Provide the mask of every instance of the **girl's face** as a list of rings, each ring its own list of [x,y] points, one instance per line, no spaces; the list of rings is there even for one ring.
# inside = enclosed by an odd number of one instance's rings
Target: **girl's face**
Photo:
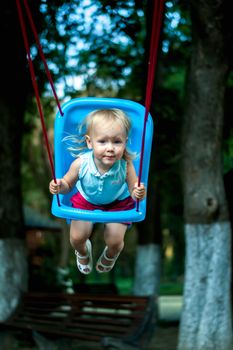
[[[125,150],[127,138],[126,131],[122,124],[116,121],[110,121],[104,122],[96,121],[89,135],[86,135],[86,139],[87,145],[89,149],[93,149],[95,163],[97,167],[100,171],[108,171],[114,164],[118,160],[122,158]]]

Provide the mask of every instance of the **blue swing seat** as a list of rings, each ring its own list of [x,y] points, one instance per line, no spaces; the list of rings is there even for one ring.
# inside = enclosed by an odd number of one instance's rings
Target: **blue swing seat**
[[[66,144],[62,141],[64,137],[71,134],[73,135],[77,129],[77,125],[80,124],[87,114],[96,109],[105,109],[116,108],[121,109],[127,114],[131,121],[132,125],[131,131],[129,136],[128,147],[132,152],[136,152],[137,156],[133,162],[137,173],[139,171],[141,144],[144,120],[145,108],[141,104],[128,100],[112,98],[95,98],[90,97],[86,98],[79,98],[73,99],[66,103],[62,106],[63,116],[58,112],[55,119],[55,134],[54,138],[55,156],[55,172],[57,179],[62,178],[69,168],[71,163],[74,159],[66,148]],[[57,217],[64,218],[68,220],[81,220],[95,222],[136,222],[144,220],[146,213],[146,199],[140,201],[138,212],[135,208],[130,210],[113,212],[109,212],[98,210],[91,211],[74,208],[71,205],[70,199],[77,189],[75,187],[71,192],[65,195],[59,194],[60,206],[58,205],[58,201],[55,195],[53,196],[52,207],[52,214]],[[151,149],[153,133],[153,122],[149,113],[146,127],[145,144],[144,153],[142,175],[141,181],[147,186],[148,178]]]

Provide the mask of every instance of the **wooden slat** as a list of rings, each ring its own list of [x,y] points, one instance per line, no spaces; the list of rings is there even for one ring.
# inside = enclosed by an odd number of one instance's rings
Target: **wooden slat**
[[[93,295],[65,294],[28,293],[23,296],[21,305],[9,321],[4,324],[20,329],[33,330],[48,335],[75,338],[82,340],[97,341],[106,336],[113,337],[123,337],[130,334],[136,334],[142,325],[146,314],[148,312],[149,298],[144,297],[126,296]]]

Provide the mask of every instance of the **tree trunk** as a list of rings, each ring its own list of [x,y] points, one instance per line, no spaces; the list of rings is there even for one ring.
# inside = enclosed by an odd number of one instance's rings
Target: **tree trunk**
[[[10,316],[12,312],[17,306],[22,292],[26,291],[27,285],[27,267],[25,246],[22,240],[18,239],[7,238],[0,241],[0,261],[2,262],[0,266],[0,321],[4,321]]]
[[[134,281],[134,295],[158,295],[161,271],[161,230],[159,190],[155,191],[155,189],[152,190],[153,185],[150,181],[151,186],[148,192],[147,205],[147,213],[146,220],[137,225],[138,231],[138,243],[136,258]],[[157,192],[156,202],[154,199],[154,193]]]
[[[2,47],[4,48],[1,58],[2,60],[0,68],[1,78],[0,111],[1,124],[0,127],[0,181],[1,185],[0,198],[0,259],[1,263],[0,272],[0,321],[5,320],[14,310],[17,305],[21,293],[26,287],[27,273],[26,254],[24,244],[24,230],[22,204],[20,167],[21,147],[21,143],[23,128],[23,117],[27,92],[28,90],[26,70],[26,57],[22,41],[22,37],[17,17],[15,2],[11,2],[4,0],[1,4],[1,12],[0,35]]]
[[[232,350],[232,337],[230,291],[231,261],[230,257],[231,237],[231,232],[224,189],[222,172],[221,149],[224,97],[228,67],[226,53],[226,40],[224,29],[223,1],[217,1],[207,2],[203,0],[191,1],[191,10],[193,29],[193,48],[187,87],[187,102],[184,117],[183,140],[183,176],[186,253],[184,300],[181,320],[179,340],[179,350]]]
[[[229,284],[231,271],[229,262],[231,246],[230,241],[230,224],[227,222],[219,222],[214,224],[189,224],[185,225],[186,245],[186,270],[185,281],[184,304],[180,330],[179,349],[197,350],[201,349],[206,350],[225,350],[232,349],[231,320],[231,314]]]
[[[161,265],[161,251],[160,246],[152,243],[145,245],[138,245],[137,249],[135,269],[134,296],[135,295],[143,296],[158,295],[160,281]]]

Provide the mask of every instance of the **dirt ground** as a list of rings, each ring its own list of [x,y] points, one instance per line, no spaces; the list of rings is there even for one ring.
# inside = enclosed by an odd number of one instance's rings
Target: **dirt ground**
[[[177,350],[178,332],[178,325],[172,325],[166,325],[158,326],[154,335],[150,342],[150,343],[146,350]],[[3,350],[39,350],[32,340],[27,339],[23,336],[16,339],[12,342],[8,343],[8,346]],[[102,350],[103,348],[94,343],[83,342],[83,343],[76,341],[69,345],[69,350]],[[52,343],[48,350],[57,350],[57,344]]]
[[[178,334],[178,326],[172,325],[173,326],[168,325],[170,326],[166,326],[158,327],[146,350],[176,350],[177,348]],[[79,344],[76,349],[76,347],[73,349],[80,350],[103,350],[103,348],[100,348],[95,345],[88,346],[87,344]]]
[[[158,327],[151,341],[147,350],[175,350],[177,349],[178,335],[178,326],[170,326],[166,327],[165,326],[161,327]]]
[[[146,350],[176,350],[177,348],[178,334],[178,326],[176,326],[172,325],[172,326],[165,327],[167,326],[158,327],[152,339],[151,340],[149,345]],[[95,346],[89,347],[85,344],[83,344],[83,347],[77,346],[76,350],[101,350],[104,348],[100,348]]]

